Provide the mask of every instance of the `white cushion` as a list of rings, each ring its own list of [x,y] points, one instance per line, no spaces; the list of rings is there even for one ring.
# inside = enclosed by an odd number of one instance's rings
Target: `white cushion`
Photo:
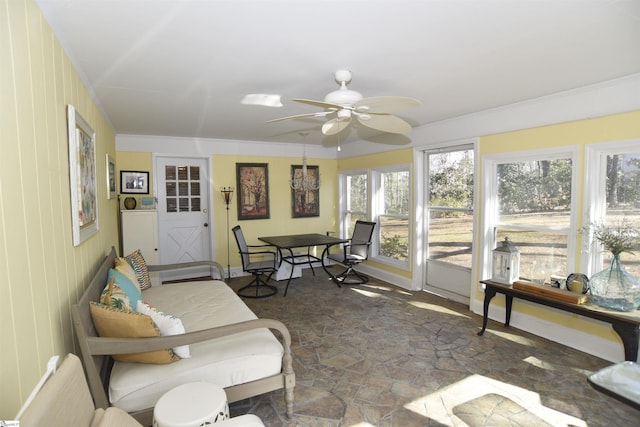
[[[204,381],[216,384],[223,388],[252,381],[280,373],[283,353],[283,346],[267,328],[245,332],[222,338],[189,345],[192,357],[167,365],[158,365],[115,362],[110,379],[109,390],[110,400],[113,405],[130,412],[153,407],[159,398],[170,389],[187,382]],[[158,310],[170,313],[180,318],[187,332],[251,320],[258,318],[223,281],[203,281],[171,284],[149,288],[143,291],[142,298]]]

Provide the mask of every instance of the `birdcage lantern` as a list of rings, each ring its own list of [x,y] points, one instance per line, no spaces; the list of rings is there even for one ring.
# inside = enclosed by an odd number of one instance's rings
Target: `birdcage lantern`
[[[505,238],[492,252],[492,280],[496,282],[511,285],[516,281],[519,280],[520,258],[520,252],[506,236]]]

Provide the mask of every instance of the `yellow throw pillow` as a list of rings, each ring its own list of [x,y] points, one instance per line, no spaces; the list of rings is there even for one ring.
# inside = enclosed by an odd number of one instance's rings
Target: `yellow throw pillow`
[[[134,312],[130,313],[115,309],[109,307],[92,301],[90,304],[90,310],[94,324],[98,333],[102,337],[135,338],[160,336],[160,333],[150,316]],[[125,362],[146,363],[153,364],[166,364],[181,360],[169,349],[138,353],[113,355],[113,358],[118,361]]]

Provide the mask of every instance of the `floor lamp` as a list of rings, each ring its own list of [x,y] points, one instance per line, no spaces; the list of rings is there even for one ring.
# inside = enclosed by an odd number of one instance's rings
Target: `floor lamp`
[[[232,199],[233,191],[233,187],[222,187],[221,192],[226,206],[227,236],[227,254],[228,280],[230,280],[230,246],[229,215],[229,207]]]

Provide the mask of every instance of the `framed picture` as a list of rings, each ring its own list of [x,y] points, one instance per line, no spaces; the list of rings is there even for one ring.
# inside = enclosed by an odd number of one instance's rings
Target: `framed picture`
[[[115,167],[115,163],[112,157],[108,154],[106,154],[106,172],[107,194],[107,199],[111,199],[116,197],[116,184]]]
[[[79,245],[98,231],[98,214],[97,193],[95,133],[89,125],[81,116],[72,105],[68,105],[67,111],[70,178],[70,186],[73,241],[74,247]]]
[[[303,165],[291,165],[291,176],[295,187],[301,188],[291,190],[292,218],[307,217],[314,217],[319,216],[319,170],[318,166],[307,166],[307,181],[311,188],[316,188],[315,190],[311,189],[307,190],[302,189],[303,185]]]
[[[120,194],[149,194],[149,172],[143,171],[120,171]]]
[[[238,220],[266,219],[270,218],[269,209],[268,176],[268,164],[256,163],[236,163],[236,172],[238,195],[237,199],[238,213]]]

